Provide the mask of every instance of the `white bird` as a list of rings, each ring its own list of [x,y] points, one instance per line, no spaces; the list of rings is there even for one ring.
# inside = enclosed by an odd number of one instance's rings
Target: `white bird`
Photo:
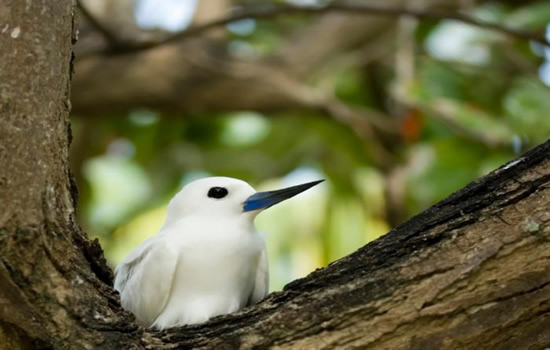
[[[144,326],[160,329],[205,322],[211,317],[236,311],[248,305],[255,304],[264,298],[268,291],[268,263],[264,240],[256,230],[253,222],[256,215],[264,209],[291,197],[323,181],[312,182],[275,191],[257,192],[246,182],[228,177],[210,177],[188,183],[169,203],[166,221],[158,233],[145,241],[130,253],[116,268],[114,287],[120,294],[122,306],[134,314],[138,322]]]

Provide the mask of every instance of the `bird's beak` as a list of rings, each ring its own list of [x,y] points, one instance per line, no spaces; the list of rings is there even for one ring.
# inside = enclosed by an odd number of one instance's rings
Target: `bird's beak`
[[[324,181],[325,180],[319,180],[311,182],[278,190],[262,192],[258,192],[246,199],[243,204],[243,211],[245,212],[268,208],[278,203],[294,196]]]

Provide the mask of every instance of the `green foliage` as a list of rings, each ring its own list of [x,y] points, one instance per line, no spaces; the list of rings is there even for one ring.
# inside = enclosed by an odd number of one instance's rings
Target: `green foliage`
[[[393,96],[396,80],[394,53],[379,59],[376,65],[386,70],[374,79],[371,72],[360,64],[327,65],[306,83],[318,89],[327,89],[342,101],[361,110],[373,109],[397,124],[411,117],[419,132],[410,138],[382,134],[379,140],[363,139],[350,127],[318,111],[293,110],[263,115],[254,111],[206,113],[199,115],[164,115],[154,110],[135,110],[127,116],[110,115],[92,124],[77,118],[74,122],[75,141],[73,159],[80,181],[83,225],[92,235],[100,237],[111,262],[116,263],[134,246],[156,231],[163,221],[167,202],[183,184],[194,178],[212,174],[242,178],[263,191],[321,177],[328,179],[319,190],[276,206],[258,217],[258,226],[267,232],[273,288],[277,289],[287,282],[349,253],[386,232],[394,224],[388,220],[392,210],[405,212],[405,218],[415,214],[517,155],[517,140],[528,140],[529,146],[544,141],[550,134],[550,89],[539,81],[536,72],[541,61],[525,43],[504,43],[504,37],[475,28],[464,31],[448,21],[427,21],[420,23],[414,36],[418,50],[413,63],[413,79],[401,87],[402,96]],[[312,18],[284,17],[270,21],[255,21],[251,33],[232,32],[227,38],[229,51],[256,59],[277,52],[292,32],[314,22]],[[541,29],[550,19],[550,3],[545,1],[512,7],[498,3],[484,4],[472,11],[479,17],[519,28]],[[405,192],[398,208],[391,208],[387,196],[394,185],[388,175],[397,168],[405,170],[401,183]],[[378,142],[392,157],[382,166],[372,155],[371,142]],[[451,50],[441,43],[461,44],[457,50],[438,57],[432,43],[439,43],[438,50]],[[464,52],[481,52],[480,60],[468,60]],[[457,36],[438,41],[434,37],[448,34],[449,30]]]
[[[505,112],[511,124],[516,132],[521,135],[525,135],[531,138],[535,143],[539,143],[547,139],[550,134],[550,119],[547,112],[550,111],[550,90],[537,80],[529,77],[520,77],[513,85],[509,92],[503,99],[503,104]]]

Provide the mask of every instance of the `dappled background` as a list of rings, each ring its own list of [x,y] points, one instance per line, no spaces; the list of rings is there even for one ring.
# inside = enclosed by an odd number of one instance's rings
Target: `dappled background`
[[[323,178],[327,182],[261,214],[255,223],[265,233],[271,265],[271,290],[281,289],[284,284],[353,251],[480,176],[545,140],[550,133],[550,49],[545,46],[545,29],[550,21],[550,1],[396,0],[349,2],[305,0],[298,1],[194,0],[81,0],[79,40],[76,46],[71,102],[73,107],[71,165],[80,190],[79,219],[90,236],[98,237],[112,266],[163,224],[167,202],[186,182],[209,175],[239,177],[260,190],[269,190]],[[302,14],[295,8],[304,6],[315,9]],[[391,13],[380,13],[379,8],[391,8]],[[238,16],[239,21],[218,21]]]

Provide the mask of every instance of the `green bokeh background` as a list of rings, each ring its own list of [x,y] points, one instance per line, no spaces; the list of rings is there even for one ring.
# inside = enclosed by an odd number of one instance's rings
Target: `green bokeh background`
[[[550,133],[550,89],[540,80],[539,67],[546,62],[541,47],[452,21],[418,22],[414,32],[415,47],[412,78],[405,81],[399,79],[392,60],[378,63],[374,72],[360,65],[330,64],[307,84],[314,86],[330,86],[335,96],[353,106],[378,110],[399,121],[403,127],[393,139],[384,141],[393,156],[390,168],[382,168],[368,153],[369,144],[350,128],[316,111],[289,111],[267,114],[249,111],[188,115],[169,115],[147,109],[136,109],[124,117],[98,116],[94,119],[75,116],[72,121],[75,142],[71,157],[80,188],[80,220],[86,232],[100,240],[110,264],[114,265],[143,240],[156,232],[163,222],[167,203],[183,184],[200,177],[212,175],[237,177],[249,182],[258,190],[269,190],[322,178],[327,179],[322,185],[268,210],[257,218],[257,228],[266,235],[270,264],[272,290],[279,290],[287,283],[350,253],[387,232],[397,223],[389,219],[390,211],[401,212],[399,222],[425,209],[471,181],[487,173],[547,138]],[[550,18],[550,1],[530,2],[526,5],[495,1],[475,6],[470,14],[504,25],[542,31]],[[227,37],[227,45],[255,52],[260,57],[276,50],[291,29],[307,25],[312,18],[283,18],[256,22],[253,32],[243,35],[232,33]],[[387,180],[392,169],[400,169],[398,185],[404,193],[398,203],[389,203],[387,192],[395,183]],[[398,109],[387,107],[395,88],[403,100]],[[457,49],[446,47],[450,39]],[[495,142],[494,146],[482,140]]]

